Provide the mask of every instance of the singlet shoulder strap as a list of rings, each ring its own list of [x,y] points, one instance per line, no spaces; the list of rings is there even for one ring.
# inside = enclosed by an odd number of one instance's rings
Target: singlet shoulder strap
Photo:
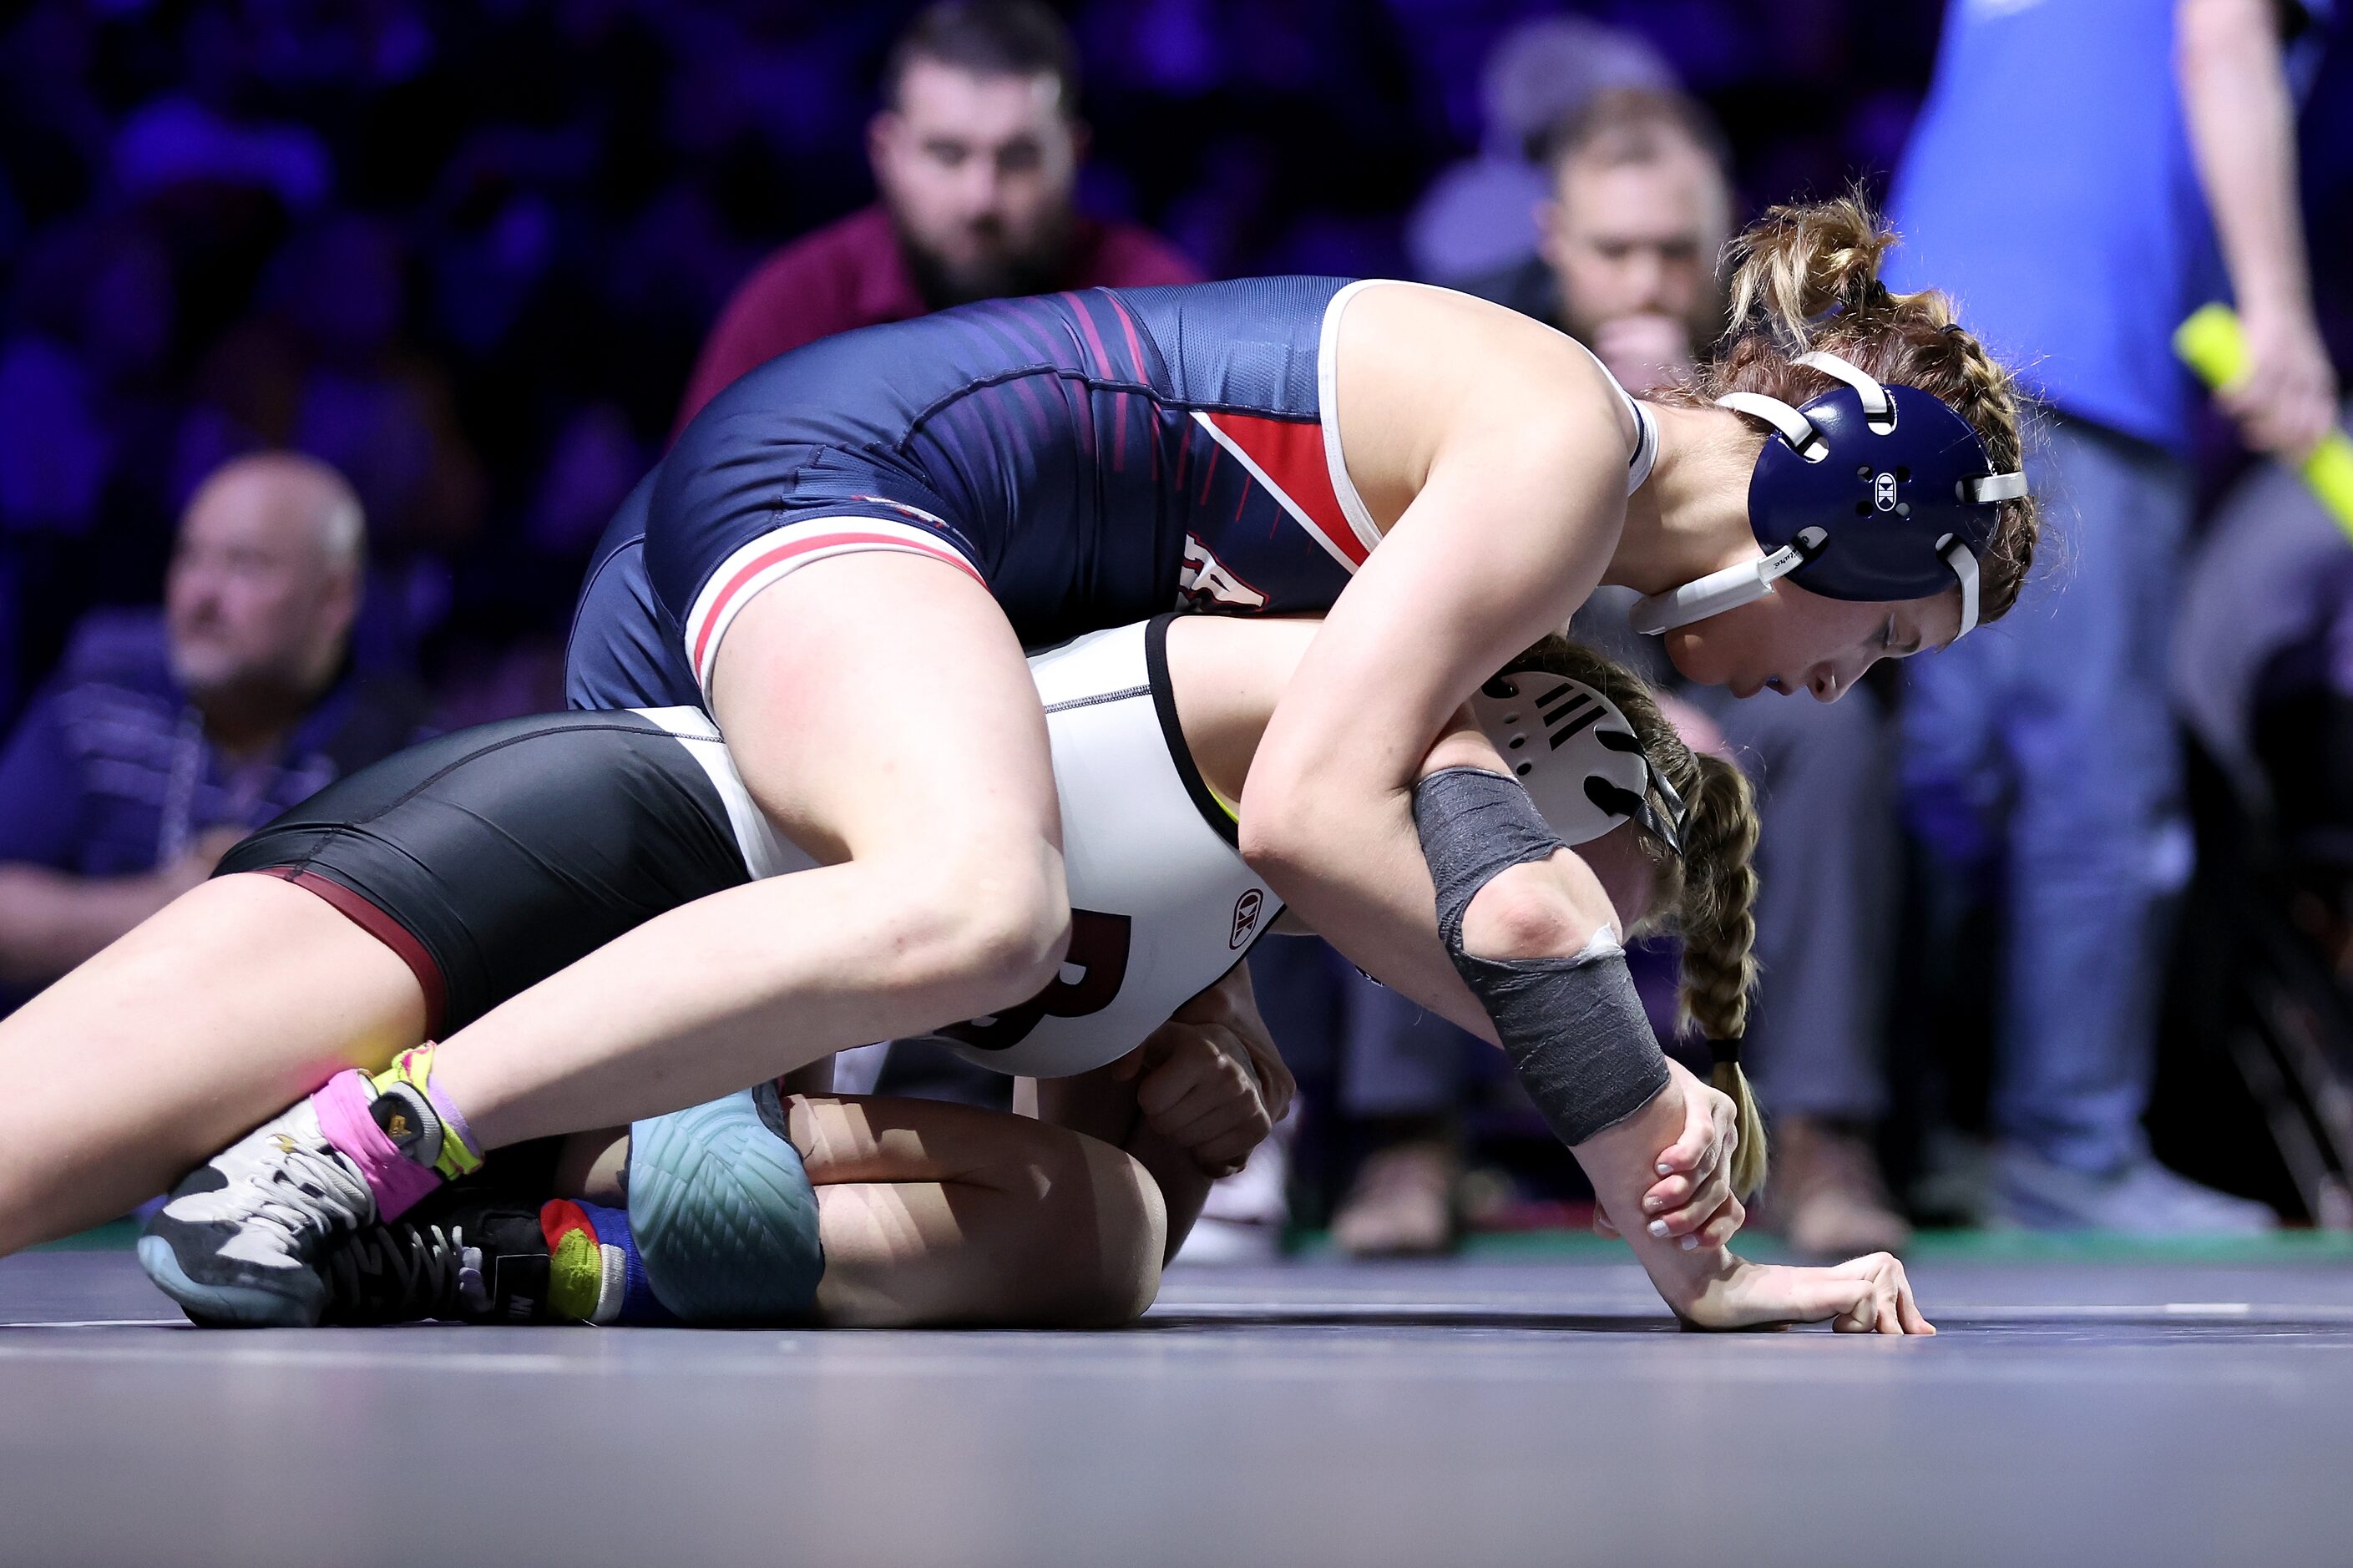
[[[1630,459],[1627,489],[1630,495],[1642,485],[1650,476],[1657,456],[1659,437],[1655,417],[1646,405],[1625,392],[1622,386],[1619,388],[1635,419],[1638,432],[1635,449]]]
[[[1657,456],[1658,431],[1654,416],[1643,404],[1630,394],[1592,351],[1580,341],[1572,338],[1599,368],[1620,398],[1635,423],[1636,434],[1634,447],[1629,458],[1626,492],[1630,495],[1649,478]]]

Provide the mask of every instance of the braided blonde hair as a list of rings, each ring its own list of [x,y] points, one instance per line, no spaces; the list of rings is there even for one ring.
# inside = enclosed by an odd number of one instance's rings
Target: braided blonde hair
[[[1688,811],[1680,858],[1654,834],[1637,828],[1657,871],[1653,910],[1673,921],[1683,942],[1680,1022],[1697,1025],[1711,1041],[1738,1041],[1744,1033],[1757,972],[1753,952],[1758,879],[1752,864],[1759,829],[1751,786],[1737,766],[1715,755],[1694,752],[1663,712],[1650,687],[1630,670],[1599,653],[1554,636],[1533,647],[1505,668],[1557,674],[1594,689],[1625,715],[1652,767],[1684,801]],[[1768,1147],[1762,1115],[1744,1071],[1736,1060],[1714,1065],[1710,1081],[1736,1104],[1738,1139],[1731,1169],[1735,1189],[1744,1199],[1763,1187],[1768,1170]],[[1647,918],[1634,923],[1638,931],[1657,922]]]
[[[1971,425],[1997,471],[2013,471],[2021,465],[2024,401],[2010,373],[1957,324],[1951,300],[1938,290],[1893,294],[1878,279],[1880,262],[1898,239],[1859,192],[1830,201],[1774,206],[1731,245],[1730,326],[1709,363],[1685,382],[1655,395],[1662,402],[1699,408],[1731,392],[1757,392],[1798,406],[1840,384],[1823,372],[1792,363],[1798,355],[1820,349],[1844,358],[1882,382],[1918,388],[1939,397]],[[2014,605],[2031,564],[2041,529],[2040,510],[2031,496],[1999,502],[1995,531],[1979,561],[1982,621],[1998,619]]]

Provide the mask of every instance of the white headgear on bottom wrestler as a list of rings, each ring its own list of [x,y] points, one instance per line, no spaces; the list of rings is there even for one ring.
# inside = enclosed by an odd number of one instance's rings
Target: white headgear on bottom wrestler
[[[1598,690],[1566,677],[1537,670],[1514,670],[1488,682],[1471,700],[1475,718],[1550,826],[1571,847],[1596,839],[1628,820],[1637,820],[1680,855],[1684,806],[1681,799],[1651,765],[1629,720]],[[1666,808],[1662,814],[1651,802],[1654,793]]]

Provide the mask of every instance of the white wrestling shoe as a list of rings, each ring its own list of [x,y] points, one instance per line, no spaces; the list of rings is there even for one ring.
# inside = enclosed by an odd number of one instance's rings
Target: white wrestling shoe
[[[328,1301],[328,1285],[316,1264],[327,1241],[375,1223],[377,1212],[374,1193],[355,1163],[327,1141],[311,1099],[306,1098],[190,1173],[149,1222],[138,1245],[139,1259],[151,1279],[202,1326],[310,1326],[317,1323]]]

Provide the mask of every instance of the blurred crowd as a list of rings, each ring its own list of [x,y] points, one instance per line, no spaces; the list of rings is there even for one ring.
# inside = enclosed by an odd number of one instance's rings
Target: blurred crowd
[[[223,844],[324,781],[431,730],[559,707],[569,609],[605,522],[697,405],[746,367],[813,337],[997,293],[1288,272],[1413,277],[1470,289],[1578,335],[1636,392],[1687,371],[1724,326],[1719,251],[1763,205],[1860,184],[1934,237],[1907,287],[1934,283],[1973,225],[1997,244],[2008,192],[1963,188],[1970,150],[1940,51],[2039,0],[1948,0],[1956,13],[1852,0],[1100,0],[963,13],[786,0],[51,0],[12,11],[0,37],[0,984],[37,987],[202,875]],[[1829,704],[1671,689],[1679,725],[1750,768],[1765,807],[1758,949],[1767,976],[1749,1047],[1780,1162],[1759,1220],[1808,1253],[1901,1247],[1917,1219],[2198,1231],[2353,1218],[2332,1152],[2291,1152],[2253,1073],[2214,1065],[2246,1004],[2221,980],[2252,926],[2181,919],[2183,899],[2245,900],[2324,979],[2353,973],[2353,550],[2305,489],[2183,388],[2163,423],[2053,384],[2038,470],[2119,529],[2130,571],[2064,525],[2053,580],[2095,608],[2029,606],[2018,633]],[[1253,957],[1268,1019],[1312,1091],[1295,1121],[1214,1199],[1199,1254],[1262,1252],[1303,1224],[1362,1254],[1440,1252],[1471,1230],[1576,1223],[1581,1190],[1493,1055],[1365,980],[1318,942],[1272,938]],[[2305,324],[2343,342],[2353,106],[2317,6],[2279,6],[2281,92],[2305,95],[2301,213],[2315,260]],[[989,1093],[902,1051],[857,1063],[850,1087]],[[2191,1100],[2230,1084],[2248,1112],[2168,1133],[2162,1068]],[[2159,328],[2180,313],[2146,272],[2067,278],[2085,301],[2144,293]],[[2096,674],[2044,625],[2105,626],[2122,673]],[[1599,603],[1578,630],[1673,681]],[[2021,741],[2001,714],[2064,709],[2057,686],[2102,699]],[[1976,321],[1988,342],[2038,358],[2033,331]],[[2024,89],[2002,110],[2036,135]]]

